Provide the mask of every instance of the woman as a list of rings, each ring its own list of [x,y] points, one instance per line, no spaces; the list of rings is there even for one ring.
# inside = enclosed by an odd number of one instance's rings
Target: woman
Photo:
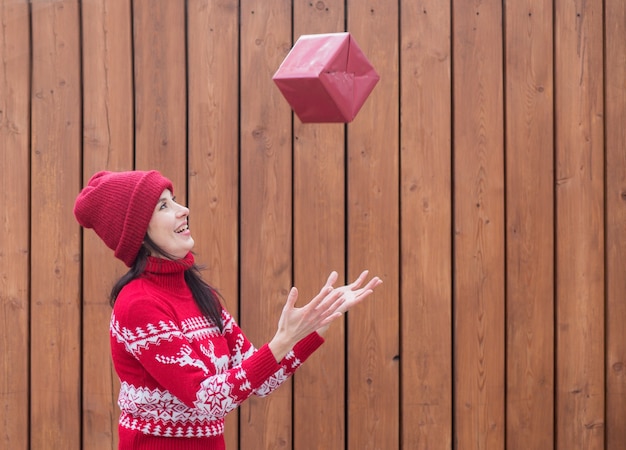
[[[250,343],[231,316],[222,306],[217,292],[202,280],[192,254],[194,243],[188,223],[189,210],[176,202],[171,182],[157,171],[103,172],[95,173],[76,199],[74,215],[83,227],[93,229],[104,242],[130,269],[112,289],[111,298],[113,309],[110,325],[112,359],[121,383],[120,395],[119,449],[224,449],[224,417],[251,395],[265,396],[282,384],[323,342],[323,337],[331,322],[368,296],[382,282],[377,276],[361,287],[367,275],[366,270],[350,285],[333,288],[338,273],[332,272],[317,296],[301,308],[295,306],[298,296],[297,288],[291,288],[279,320],[276,333],[270,341],[257,350]]]

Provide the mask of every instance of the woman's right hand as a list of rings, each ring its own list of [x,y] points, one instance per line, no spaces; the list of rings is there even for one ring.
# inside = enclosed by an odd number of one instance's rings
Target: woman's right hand
[[[277,362],[281,361],[296,343],[311,333],[329,324],[342,315],[341,307],[345,299],[342,290],[336,290],[332,287],[338,277],[338,273],[333,271],[320,291],[309,303],[302,307],[295,307],[298,297],[298,289],[292,286],[280,317],[276,334],[268,345]]]

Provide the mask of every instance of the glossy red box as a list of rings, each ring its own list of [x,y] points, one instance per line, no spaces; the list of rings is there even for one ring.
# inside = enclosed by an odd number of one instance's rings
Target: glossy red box
[[[273,80],[302,123],[352,122],[380,78],[349,32],[310,35],[302,35],[296,42],[274,75]]]

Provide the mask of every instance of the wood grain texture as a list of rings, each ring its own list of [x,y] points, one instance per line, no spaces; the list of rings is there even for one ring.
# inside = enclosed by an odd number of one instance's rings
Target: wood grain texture
[[[172,1],[137,0],[132,2],[133,10],[133,24],[135,127],[135,168],[143,170],[158,169],[173,182],[176,197],[181,203],[186,203],[187,178],[187,157],[186,68],[185,2]]]
[[[399,308],[399,139],[398,76],[399,70],[398,4],[381,1],[368,2],[348,1],[347,6],[347,27],[363,52],[378,72],[380,79],[354,121],[348,125],[347,176],[348,209],[347,224],[347,261],[348,277],[353,280],[363,269],[369,269],[371,274],[380,276],[384,283],[367,302],[348,314],[347,324],[348,336],[347,354],[348,386],[348,449],[360,449],[398,448],[400,438],[399,421],[399,389],[400,353],[398,328],[400,323]]]
[[[3,370],[0,380],[0,448],[116,448],[118,382],[109,361],[107,292],[125,269],[90,229],[81,234],[71,210],[78,191],[95,171],[158,168],[174,181],[177,198],[190,206],[198,263],[206,265],[205,278],[225,295],[227,306],[256,346],[271,338],[291,284],[300,287],[303,302],[313,295],[332,268],[348,281],[366,267],[385,280],[374,296],[331,328],[327,341],[287,384],[267,399],[253,398],[226,420],[228,448],[467,449],[621,449],[626,438],[623,423],[626,410],[624,271],[626,203],[626,92],[626,10],[622,0],[419,1],[274,1],[144,0],[52,1],[0,0],[0,182],[6,198],[0,219],[4,232],[0,249],[0,294],[4,332],[0,341]],[[351,124],[301,124],[270,79],[300,34],[349,30],[382,78]]]
[[[238,218],[239,178],[238,124],[239,117],[238,78],[232,75],[239,73],[238,46],[238,2],[233,0],[220,3],[207,0],[194,0],[187,3],[188,99],[189,122],[188,177],[192,232],[195,240],[196,261],[207,269],[202,276],[224,296],[224,307],[238,320],[238,239],[239,225]],[[227,415],[225,436],[227,448],[238,448],[238,410]]]
[[[454,2],[452,15],[454,56],[453,68],[454,190],[454,304],[455,338],[454,345],[455,421],[457,449],[479,449],[504,448],[505,376],[504,275],[505,257],[504,234],[504,213],[503,94],[503,78],[502,29],[492,25],[502,21],[502,5],[498,0],[478,2]]]
[[[421,449],[452,449],[452,238],[451,141],[451,41],[450,4],[431,0],[422,2],[404,1],[401,5],[401,162],[401,339],[402,343],[401,370],[401,400],[402,422],[409,425],[402,428],[402,448]]]
[[[29,268],[30,254],[28,225],[30,221],[29,196],[30,178],[29,173],[30,115],[30,45],[28,3],[5,0],[0,3],[0,21],[2,28],[0,35],[0,152],[0,189],[10,200],[4,202],[0,212],[0,232],[3,237],[0,247],[0,321],[3,330],[0,336],[0,372],[4,374],[0,378],[0,447],[21,450],[29,448],[29,386],[28,382],[29,324]]]
[[[552,393],[554,388],[554,225],[553,104],[554,98],[553,79],[552,10],[550,1],[511,2],[505,10],[506,78],[506,182],[507,314],[506,318],[507,340],[507,422],[506,449],[551,448],[554,438],[554,402]]]
[[[606,277],[607,295],[605,316],[606,322],[606,449],[618,449],[626,440],[626,427],[623,426],[626,415],[626,321],[626,278],[624,270],[626,266],[626,125],[626,90],[624,84],[626,69],[626,3],[618,0],[605,1],[605,48],[606,62],[605,66],[606,156]]]
[[[582,448],[590,450],[604,448],[605,368],[604,323],[604,178],[602,8],[601,0],[586,1],[557,1],[555,5],[556,161],[556,331],[556,448],[560,450]]]
[[[279,317],[292,284],[292,185],[291,118],[288,107],[272,82],[271,77],[280,64],[291,36],[291,2],[284,0],[269,2],[261,0],[241,1],[241,76],[240,142],[241,146],[240,185],[241,230],[240,235],[240,291],[241,295],[240,320],[243,330],[257,347],[270,340],[275,333]],[[289,380],[268,398],[250,398],[242,407],[240,413],[240,448],[245,449],[270,448],[275,449],[292,448],[292,380]]]
[[[335,270],[341,275],[336,285],[341,285],[345,280],[345,173],[345,128],[343,124],[302,124],[294,114],[294,134],[293,138],[294,160],[293,164],[294,206],[293,216],[294,228],[294,283],[302,294],[303,301],[311,298],[318,292],[331,270]],[[346,431],[345,414],[345,328],[342,320],[333,324],[325,337],[326,343],[299,369],[294,378],[294,448],[344,448]],[[325,2],[294,2],[294,43],[301,35],[343,31],[345,13],[343,1],[333,0]]]
[[[72,214],[75,196],[80,187],[81,113],[80,47],[79,42],[80,20],[78,2],[68,1],[32,3],[32,39],[33,43],[31,137],[31,284],[30,361],[30,448],[79,448],[81,428],[81,357],[80,252],[79,227]]]
[[[101,2],[85,2],[81,9],[82,29],[91,31],[82,35],[83,120],[82,185],[86,185],[92,175],[101,170],[121,171],[133,169],[134,163],[134,126],[133,93],[131,1],[108,0]],[[96,449],[117,449],[119,409],[117,405],[119,390],[119,381],[110,357],[109,326],[111,311],[109,295],[112,286],[127,270],[123,263],[115,258],[112,252],[92,230],[83,230],[82,273],[83,325],[82,371],[83,381],[83,448]]]

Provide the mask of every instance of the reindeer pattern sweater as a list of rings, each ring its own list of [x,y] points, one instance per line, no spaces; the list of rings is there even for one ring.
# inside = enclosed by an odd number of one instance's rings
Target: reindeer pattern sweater
[[[118,404],[121,410],[119,423],[120,449],[224,449],[224,417],[251,395],[264,396],[276,390],[324,341],[316,332],[301,340],[278,364],[266,343],[259,350],[255,349],[226,310],[222,310],[223,332],[203,316],[196,304],[184,279],[184,270],[190,267],[195,260],[190,252],[182,261],[172,261],[150,257],[144,274],[124,287],[117,298],[111,317],[110,332],[112,359],[121,384]]]

